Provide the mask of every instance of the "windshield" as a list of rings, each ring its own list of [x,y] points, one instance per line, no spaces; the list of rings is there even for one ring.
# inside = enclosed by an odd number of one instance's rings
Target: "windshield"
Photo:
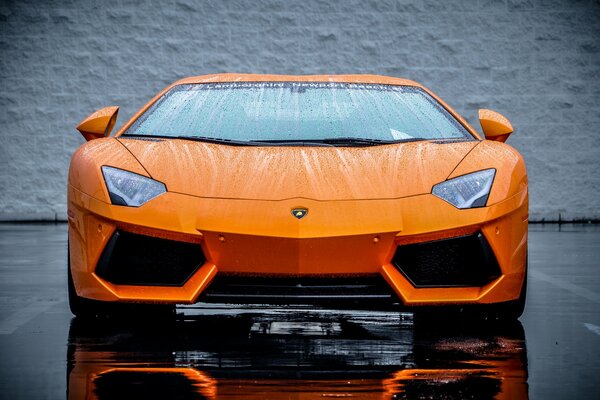
[[[124,135],[172,137],[206,140],[226,140],[238,143],[254,142],[269,143],[295,142],[299,143],[318,142],[342,145],[353,142],[365,144],[371,142],[375,144],[434,139],[472,139],[471,135],[439,103],[423,90],[409,86],[320,82],[233,82],[225,83],[191,84],[177,85],[167,92],[130,126]]]

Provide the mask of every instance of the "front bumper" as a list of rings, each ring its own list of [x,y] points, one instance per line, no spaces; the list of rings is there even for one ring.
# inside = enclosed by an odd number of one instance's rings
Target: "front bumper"
[[[215,277],[237,276],[260,278],[327,278],[336,279],[381,277],[397,297],[398,302],[408,306],[454,304],[497,303],[518,299],[524,275],[527,249],[527,190],[486,208],[459,210],[430,194],[399,199],[343,201],[318,201],[303,199],[292,199],[278,201],[208,199],[168,192],[139,208],[112,206],[69,187],[69,234],[72,274],[77,293],[83,297],[107,301],[174,303],[192,303],[205,300],[204,293]],[[488,244],[500,272],[486,279],[465,285],[416,285],[397,263],[398,250],[413,244],[480,234]],[[202,256],[200,265],[180,282],[176,279],[168,284],[145,281],[138,282],[114,279],[98,269],[115,232],[148,236],[200,247]],[[299,220],[290,215],[290,210],[297,207],[309,208],[308,216]]]

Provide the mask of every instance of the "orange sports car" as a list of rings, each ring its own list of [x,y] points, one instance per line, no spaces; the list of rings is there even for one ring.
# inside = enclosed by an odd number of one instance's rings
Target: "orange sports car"
[[[69,254],[68,283],[71,310],[77,317],[160,307],[172,310],[175,304],[206,302],[242,304],[312,304],[349,307],[398,308],[413,310],[456,310],[512,318],[522,315],[526,291],[528,211],[528,181],[523,157],[504,142],[514,129],[505,117],[488,109],[478,111],[484,138],[435,94],[411,80],[369,75],[318,75],[310,76],[219,74],[181,79],[159,93],[111,137],[119,107],[102,108],[85,119],[76,127],[88,141],[74,153],[70,166],[68,188]]]

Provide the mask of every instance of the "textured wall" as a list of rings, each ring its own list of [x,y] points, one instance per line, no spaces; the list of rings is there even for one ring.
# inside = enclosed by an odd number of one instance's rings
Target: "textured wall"
[[[301,1],[272,0],[204,1],[162,0],[150,5],[140,1],[114,0],[92,1],[30,1],[0,1],[0,219],[66,219],[66,179],[70,154],[84,141],[73,127],[92,111],[107,105],[121,105],[119,126],[160,89],[180,77],[225,71],[298,74],[319,73],[371,73],[401,76],[420,81],[446,100],[478,128],[476,109],[487,106],[509,116],[518,132],[508,141],[524,154],[530,174],[532,220],[600,218],[600,5],[599,1],[505,0],[414,0]]]

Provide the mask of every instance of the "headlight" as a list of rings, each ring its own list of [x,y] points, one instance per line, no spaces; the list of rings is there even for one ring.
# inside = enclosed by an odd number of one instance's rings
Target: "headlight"
[[[102,171],[104,178],[110,197],[112,205],[120,205],[138,207],[161,194],[167,191],[164,184],[144,176],[116,168],[106,166],[102,166]]]
[[[495,174],[495,169],[487,169],[454,178],[438,184],[433,187],[432,194],[444,200],[460,209],[472,208],[485,206],[491,189]]]

